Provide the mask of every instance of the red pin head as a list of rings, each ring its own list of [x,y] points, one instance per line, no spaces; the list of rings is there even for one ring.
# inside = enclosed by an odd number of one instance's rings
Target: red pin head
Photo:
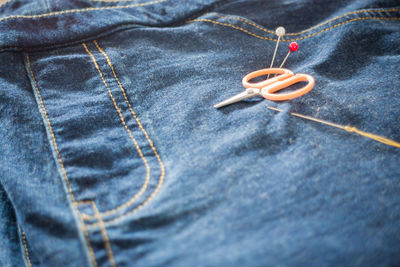
[[[282,68],[284,64],[288,58],[291,53],[297,51],[298,49],[298,44],[295,42],[293,42],[289,44],[289,51],[281,64],[279,68]]]
[[[292,42],[291,44],[290,42],[289,48],[291,52],[294,52],[298,50],[298,44],[296,42]]]

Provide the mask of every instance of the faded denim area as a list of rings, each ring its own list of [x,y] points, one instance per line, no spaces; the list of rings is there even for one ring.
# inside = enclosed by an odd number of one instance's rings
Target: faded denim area
[[[321,0],[243,1],[184,0],[124,1],[103,0],[51,1],[10,0],[0,7],[0,266],[395,266],[400,264],[400,150],[355,134],[291,116],[290,110],[384,136],[400,141],[400,5],[398,1],[360,0],[325,1]],[[276,66],[284,59],[291,41],[299,42],[299,50],[290,56],[285,67],[296,73],[311,74],[317,84],[310,93],[290,101],[276,102],[260,99],[244,101],[216,110],[213,105],[243,90],[242,77],[255,70],[269,67],[276,42],[274,29],[284,25],[288,34],[284,36],[276,57]],[[270,110],[266,106],[280,107],[281,113]]]

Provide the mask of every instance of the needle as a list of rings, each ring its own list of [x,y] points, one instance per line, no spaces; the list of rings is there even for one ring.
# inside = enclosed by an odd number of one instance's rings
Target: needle
[[[298,49],[298,44],[295,42],[293,42],[289,44],[289,51],[288,53],[281,64],[279,68],[282,68],[288,58],[291,53],[297,51]]]
[[[279,44],[280,40],[281,37],[285,35],[285,28],[283,27],[278,27],[275,32],[278,37],[278,38],[273,55],[272,62],[271,60],[270,68],[272,68],[275,58]],[[269,74],[267,77],[268,80],[269,76]]]
[[[328,125],[334,127],[339,128],[344,130],[345,128],[346,127],[338,124],[337,124],[326,121],[312,117],[304,115],[298,113],[290,112],[291,115],[305,119],[317,122]],[[267,106],[268,109],[280,112],[284,112],[281,109],[269,106]]]
[[[360,130],[355,127],[349,125],[345,126],[334,123],[308,116],[304,115],[298,113],[290,112],[291,115],[305,119],[320,123],[334,127],[344,130],[348,132],[352,132],[357,134],[371,139],[384,144],[395,147],[400,148],[400,143],[382,136],[366,132]],[[278,108],[267,106],[268,109],[280,112],[282,112],[282,110]]]

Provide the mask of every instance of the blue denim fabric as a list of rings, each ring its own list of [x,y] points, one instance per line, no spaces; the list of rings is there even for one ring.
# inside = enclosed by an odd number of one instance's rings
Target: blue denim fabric
[[[360,0],[324,1],[320,0],[246,1],[184,0],[132,1],[42,1],[11,0],[0,7],[0,266],[199,266],[395,266],[400,264],[400,150],[351,133],[290,116],[290,110],[400,140],[400,5],[398,1]],[[212,105],[244,90],[240,81],[245,74],[269,66],[276,41],[273,31],[278,26],[284,26],[289,34],[283,37],[276,65],[286,56],[288,42],[297,41],[300,47],[284,65],[295,73],[308,73],[316,79],[316,85],[311,92],[297,99],[279,103],[261,99],[245,101],[217,110]],[[267,109],[267,105],[281,108],[285,112],[279,113]]]

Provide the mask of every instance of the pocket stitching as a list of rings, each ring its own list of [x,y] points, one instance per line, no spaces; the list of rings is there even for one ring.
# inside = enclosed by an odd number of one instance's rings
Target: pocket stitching
[[[116,74],[114,68],[110,59],[106,53],[98,44],[96,40],[93,42],[98,49],[103,55],[105,57],[110,68],[111,69],[115,79],[116,80],[123,95],[124,99],[127,104],[131,114],[133,116],[139,127],[143,133],[153,152],[160,166],[161,172],[160,176],[160,180],[163,180],[165,176],[165,167],[157,150],[155,147],[153,142],[146,131],[137,115],[134,111],[131,104],[130,103],[126,94],[126,92]]]
[[[375,9],[359,10],[351,12],[346,13],[340,16],[337,16],[314,26],[299,32],[295,33],[286,33],[285,36],[294,36],[302,34],[318,28],[331,22],[354,14],[359,14],[372,12],[376,13],[391,12],[395,12],[400,11],[400,8],[392,8],[388,9]],[[209,15],[214,15],[221,18],[225,18],[234,19],[245,23],[255,27],[263,31],[271,34],[275,34],[275,32],[271,30],[269,30],[257,24],[256,23],[240,17],[238,16],[226,15],[222,15],[214,12],[210,12]]]
[[[129,108],[131,114],[137,123],[139,127],[143,133],[153,152],[159,164],[161,172],[160,175],[159,180],[156,187],[149,197],[140,204],[133,210],[122,214],[114,219],[107,222],[107,223],[121,220],[124,217],[137,211],[143,207],[151,201],[160,190],[164,181],[165,175],[165,167],[159,154],[147,132],[143,126],[140,120],[134,111],[131,105],[124,89],[117,75],[110,59],[106,53],[98,44],[96,40],[94,40],[93,43],[106,59],[107,62],[120,89]],[[126,202],[113,209],[103,212],[99,213],[101,217],[111,215],[117,212],[121,209],[131,206],[134,202],[141,194],[145,192],[144,190],[138,197],[138,193]],[[104,77],[98,65],[96,60],[91,52],[90,52],[85,43],[82,43],[87,53],[91,56],[92,60],[95,65],[104,83],[109,91],[110,97],[112,97],[115,107],[118,111],[119,109]],[[94,217],[86,214],[83,214],[84,219],[88,220]],[[130,130],[124,122],[124,118],[120,116],[126,130],[130,132]],[[98,224],[91,224],[90,227],[98,226]],[[145,160],[147,158],[142,154]],[[146,189],[147,191],[147,184]]]
[[[322,30],[318,32],[301,37],[292,39],[289,39],[281,38],[280,41],[285,42],[291,42],[306,39],[323,33],[331,30],[335,28],[351,22],[365,20],[400,20],[400,17],[360,17],[362,18],[357,18],[344,21]],[[224,23],[217,21],[209,19],[196,19],[192,20],[186,21],[186,23],[199,22],[208,22],[222,26],[230,27],[234,29],[239,30],[259,39],[265,40],[276,41],[277,41],[277,39],[258,35],[241,27],[228,23]],[[290,35],[292,34],[288,34],[286,35]]]
[[[143,153],[137,141],[134,137],[131,131],[127,125],[123,116],[120,108],[119,108],[110,88],[104,77],[102,72],[93,54],[88,48],[84,42],[82,44],[84,48],[89,55],[103,82],[107,89],[109,95],[113,103],[114,107],[118,113],[120,120],[128,134],[136,149],[145,166],[146,170],[146,176],[145,181],[140,190],[131,198],[126,202],[113,209],[101,213],[101,215],[106,214],[103,216],[111,215],[117,212],[121,209],[134,203],[141,195],[147,191],[148,185],[151,177],[150,172],[151,174],[151,169],[146,158]],[[89,220],[94,217],[83,213],[84,220]]]

